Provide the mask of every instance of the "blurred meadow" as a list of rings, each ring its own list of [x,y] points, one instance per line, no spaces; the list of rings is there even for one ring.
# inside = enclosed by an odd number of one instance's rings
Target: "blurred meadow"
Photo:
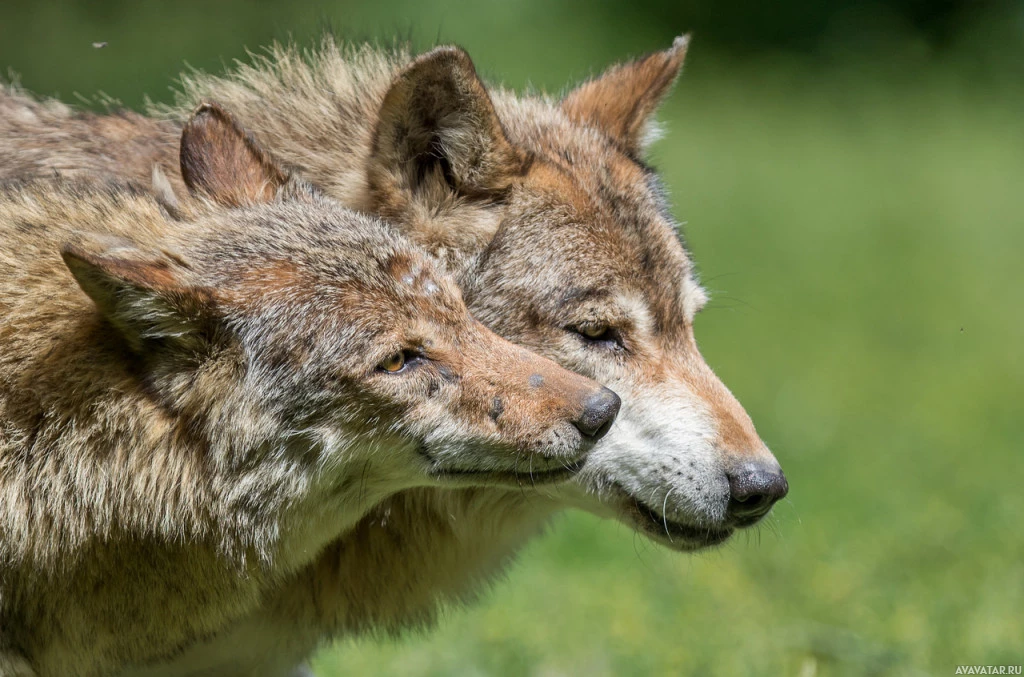
[[[184,63],[214,71],[277,38],[309,41],[326,27],[354,40],[408,38],[421,48],[445,40],[465,45],[489,80],[554,93],[620,59],[668,46],[676,33],[696,31],[684,77],[659,115],[667,135],[651,150],[713,301],[697,320],[697,337],[709,362],[742,401],[785,469],[793,490],[765,525],[709,553],[686,557],[662,550],[618,524],[569,513],[524,551],[507,578],[473,608],[451,611],[438,629],[394,640],[353,640],[321,652],[314,666],[319,675],[513,675],[906,676],[954,674],[957,664],[1024,664],[1024,225],[1024,5],[941,2],[599,3],[511,0],[462,6],[437,0],[243,2],[7,1],[0,24],[0,68],[10,68],[30,91],[91,103],[99,91],[137,108],[145,96],[164,101]]]

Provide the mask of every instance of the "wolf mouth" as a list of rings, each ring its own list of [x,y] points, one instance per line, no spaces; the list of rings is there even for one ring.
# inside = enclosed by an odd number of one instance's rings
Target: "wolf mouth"
[[[573,477],[579,470],[579,465],[567,464],[561,467],[547,470],[523,472],[513,471],[495,471],[487,470],[435,468],[431,473],[436,477],[454,479],[462,478],[471,479],[483,479],[504,484],[545,484],[565,481]]]
[[[616,482],[608,482],[622,497],[625,511],[631,518],[634,528],[665,545],[676,549],[690,551],[721,544],[731,536],[734,530],[732,526],[695,526],[671,520],[633,495]]]
[[[733,529],[729,527],[693,526],[670,520],[652,508],[634,498],[635,512],[643,523],[644,529],[650,534],[660,539],[666,538],[671,542],[678,540],[689,546],[706,547],[718,545],[726,541],[733,534]]]
[[[426,444],[421,442],[417,446],[417,452],[431,465],[428,471],[434,478],[455,480],[462,479],[469,481],[485,480],[491,483],[521,485],[560,483],[568,480],[578,473],[582,466],[582,462],[565,462],[558,467],[539,470],[530,470],[523,472],[516,470],[491,470],[464,468],[450,468],[444,467],[434,458]]]

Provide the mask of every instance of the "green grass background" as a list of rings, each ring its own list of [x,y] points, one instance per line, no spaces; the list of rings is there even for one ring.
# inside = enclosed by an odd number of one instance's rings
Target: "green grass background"
[[[351,640],[323,652],[314,664],[320,675],[815,675],[946,675],[959,664],[1024,664],[1024,424],[1021,419],[1024,390],[1024,119],[1019,88],[977,51],[931,53],[908,35],[865,53],[849,45],[817,55],[762,54],[752,59],[703,48],[697,36],[687,73],[660,115],[668,135],[652,150],[713,300],[697,321],[697,335],[707,359],[745,405],[787,472],[793,490],[767,524],[713,552],[687,557],[662,550],[617,524],[569,513],[524,552],[507,577],[475,608],[452,612],[437,630],[392,641]],[[408,34],[421,45],[442,38],[466,44],[486,74],[514,85],[554,90],[621,57],[665,46],[686,27],[645,22],[634,12],[588,12],[580,5],[527,2],[485,3],[465,9],[439,2],[245,4],[234,0],[223,4],[102,3],[104,12],[83,3],[14,4],[0,27],[0,66],[20,71],[25,87],[71,100],[102,90],[136,106],[145,93],[160,100],[184,61],[210,69],[276,37],[314,35],[325,20],[356,37]]]

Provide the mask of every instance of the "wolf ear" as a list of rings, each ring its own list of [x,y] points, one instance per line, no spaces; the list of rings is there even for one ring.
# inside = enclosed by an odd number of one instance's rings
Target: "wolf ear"
[[[648,121],[677,78],[681,70],[689,42],[689,35],[677,37],[669,49],[651,54],[640,59],[612,67],[600,76],[583,84],[568,94],[561,103],[562,110],[573,120],[596,127],[624,146],[629,151],[635,153],[643,150]]]
[[[506,188],[512,177],[522,171],[523,156],[507,139],[485,86],[478,76],[468,54],[458,47],[439,47],[419,57],[396,76],[383,100],[374,136],[370,172],[371,185],[379,188],[387,184],[412,190],[445,187],[467,195],[492,193]]]
[[[206,338],[212,304],[208,291],[191,283],[192,274],[189,265],[179,256],[168,251],[148,252],[141,250],[129,241],[111,237],[87,236],[74,243],[65,244],[60,251],[64,261],[82,290],[93,300],[101,313],[124,337],[134,351],[141,353],[152,347],[171,347],[192,351],[198,350]]]
[[[231,207],[271,201],[287,180],[287,175],[271,159],[268,153],[241,127],[230,113],[214,103],[204,103],[197,108],[183,129],[180,146],[180,162],[182,176],[190,192],[203,195],[225,206]]]

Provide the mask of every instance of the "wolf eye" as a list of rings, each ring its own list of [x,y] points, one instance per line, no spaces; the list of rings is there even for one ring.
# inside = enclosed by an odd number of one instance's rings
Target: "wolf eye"
[[[584,325],[577,329],[578,333],[591,340],[608,340],[611,329],[606,325]]]
[[[624,348],[620,333],[614,328],[606,324],[596,323],[587,323],[570,328],[570,330],[577,334],[586,342],[593,345],[619,350]]]
[[[397,373],[402,371],[406,365],[406,356],[404,350],[391,355],[378,364],[378,369],[390,373]]]
[[[377,370],[391,374],[395,374],[405,372],[424,363],[429,359],[420,348],[414,348],[399,351],[389,356],[380,362],[377,366]]]

